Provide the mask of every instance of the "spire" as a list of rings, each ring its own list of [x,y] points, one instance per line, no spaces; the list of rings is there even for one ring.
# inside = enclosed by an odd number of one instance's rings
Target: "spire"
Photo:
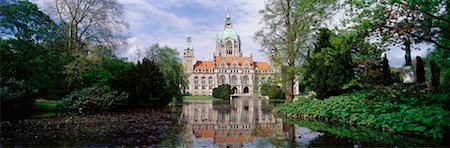
[[[230,15],[228,14],[230,13],[227,13],[225,23],[225,28],[232,28],[231,19]]]
[[[186,49],[193,49],[192,45],[191,36],[190,34],[187,38],[187,42]]]

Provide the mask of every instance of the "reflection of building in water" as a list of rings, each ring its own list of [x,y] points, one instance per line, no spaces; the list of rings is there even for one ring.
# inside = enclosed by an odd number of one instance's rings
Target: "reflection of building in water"
[[[182,117],[187,123],[187,125],[183,135],[184,143],[183,147],[193,147],[200,146],[204,144],[208,145],[213,144],[219,147],[225,147],[229,146],[234,147],[239,147],[244,145],[253,144],[258,139],[272,137],[272,138],[281,139],[284,137],[282,120],[274,117],[271,111],[272,109],[267,100],[253,99],[234,99],[230,105],[213,105],[213,101],[206,101],[186,102],[183,106],[183,112]]]

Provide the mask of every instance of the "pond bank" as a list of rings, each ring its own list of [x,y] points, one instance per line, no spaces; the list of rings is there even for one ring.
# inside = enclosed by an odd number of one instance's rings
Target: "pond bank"
[[[127,146],[140,145],[153,147],[164,141],[166,141],[178,132],[180,126],[176,125],[179,118],[179,114],[173,113],[167,109],[133,109],[114,112],[104,112],[85,115],[72,115],[60,117],[44,119],[23,119],[7,121],[1,121],[0,125],[2,134],[1,141],[1,146],[93,146]]]
[[[289,104],[285,104],[277,106],[274,111],[278,114],[285,115],[292,118],[309,119],[316,119],[324,121],[369,127],[386,131],[426,136],[432,137],[436,139],[443,139],[450,124],[450,114],[445,105],[449,101],[445,99],[449,94],[429,94],[421,93],[415,94],[415,97],[406,96],[396,97],[390,97],[392,94],[385,92],[375,92],[361,91],[353,93],[339,96],[334,96],[324,100],[317,100],[313,99],[305,100]]]

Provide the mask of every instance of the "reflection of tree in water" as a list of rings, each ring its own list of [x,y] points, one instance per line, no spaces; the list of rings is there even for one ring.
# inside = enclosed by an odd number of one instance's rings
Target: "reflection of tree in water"
[[[261,106],[260,106],[263,113],[266,114],[270,114],[273,108],[273,107],[270,103],[269,105],[269,101],[265,100],[263,101],[261,101]]]

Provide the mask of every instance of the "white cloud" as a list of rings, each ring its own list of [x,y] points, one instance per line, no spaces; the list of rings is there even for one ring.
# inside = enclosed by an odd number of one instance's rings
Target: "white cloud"
[[[248,55],[252,53],[256,60],[266,60],[265,55],[259,52],[260,48],[259,44],[253,41],[253,35],[260,26],[259,23],[260,17],[258,13],[259,9],[263,9],[264,1],[249,1],[195,0],[183,1],[175,0],[165,1],[119,0],[120,3],[124,4],[126,18],[130,25],[130,33],[132,37],[128,39],[129,46],[122,56],[134,59],[135,49],[147,47],[152,44],[157,43],[178,49],[181,56],[185,46],[186,38],[189,34],[192,34],[193,45],[195,49],[195,55],[198,60],[204,59],[211,60],[214,52],[215,52],[216,36],[222,29],[227,10],[229,10],[232,18],[233,26],[241,38],[244,55]],[[198,7],[211,13],[211,17],[201,18],[195,18],[198,16],[190,16],[176,11],[187,13],[193,12]],[[198,23],[192,20],[200,20]],[[197,7],[191,8],[193,5]]]

